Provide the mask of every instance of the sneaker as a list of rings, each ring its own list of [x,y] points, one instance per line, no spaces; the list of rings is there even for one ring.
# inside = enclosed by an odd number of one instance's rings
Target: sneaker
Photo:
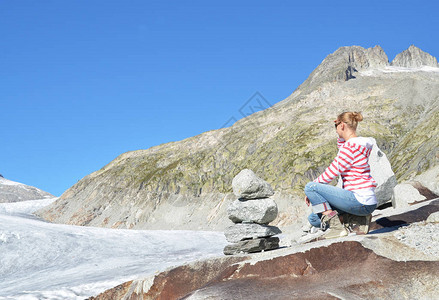
[[[323,215],[321,222],[322,224],[322,230],[324,227],[329,228],[324,236],[325,239],[329,239],[334,238],[343,237],[348,235],[348,232],[344,226],[340,221],[338,214],[335,210],[328,215]]]
[[[372,215],[370,214],[366,216],[360,216],[349,214],[345,214],[344,217],[344,221],[343,221],[345,228],[349,230],[350,232],[354,232],[359,235],[363,235],[368,233],[369,231]]]
[[[320,231],[321,229],[317,227],[312,226],[310,230],[309,231],[310,234],[314,234]]]
[[[304,236],[310,234],[314,234],[318,232],[319,231],[321,231],[320,227],[315,227],[310,224],[308,225],[309,224],[302,226],[302,236]]]
[[[296,240],[297,243],[302,244],[319,240],[321,237],[321,236],[325,234],[321,229],[316,227],[312,227],[309,232],[305,235]]]
[[[303,231],[301,232],[308,233],[310,231],[313,226],[311,224],[307,223],[306,224],[302,226],[301,230]]]

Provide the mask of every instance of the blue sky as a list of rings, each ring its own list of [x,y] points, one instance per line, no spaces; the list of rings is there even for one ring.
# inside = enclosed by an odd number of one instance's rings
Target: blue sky
[[[88,174],[101,168],[122,153],[182,139],[222,127],[230,118],[239,116],[239,107],[258,91],[272,104],[281,101],[293,92],[325,57],[342,46],[358,45],[365,47],[382,46],[390,60],[413,44],[434,56],[439,57],[437,1],[272,1],[7,1],[0,1],[0,138],[0,174],[9,179],[38,187],[57,196]]]

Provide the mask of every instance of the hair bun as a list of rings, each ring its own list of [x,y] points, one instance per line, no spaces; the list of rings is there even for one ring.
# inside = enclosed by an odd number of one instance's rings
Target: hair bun
[[[361,113],[359,112],[353,112],[352,115],[354,120],[358,122],[361,122],[363,119],[363,117]]]

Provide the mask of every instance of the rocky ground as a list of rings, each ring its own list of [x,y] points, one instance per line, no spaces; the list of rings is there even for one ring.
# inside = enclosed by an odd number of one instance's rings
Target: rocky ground
[[[289,299],[293,298],[308,299],[435,299],[439,291],[439,248],[437,232],[439,228],[439,198],[414,205],[403,210],[395,210],[391,208],[376,212],[371,227],[372,231],[367,235],[350,236],[339,239],[318,241],[305,244],[296,244],[294,239],[289,241],[290,245],[277,250],[249,255],[237,255],[196,262],[168,270],[146,279],[128,282],[105,292],[91,299]],[[282,239],[287,240],[292,236],[284,235]]]
[[[430,255],[435,258],[439,258],[439,223],[432,223],[418,222],[402,228],[398,229],[394,236],[402,243],[410,247],[422,252],[427,255]]]

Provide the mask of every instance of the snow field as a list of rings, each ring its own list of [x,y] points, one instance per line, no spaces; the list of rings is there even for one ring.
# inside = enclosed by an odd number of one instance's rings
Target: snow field
[[[125,230],[74,226],[48,223],[35,218],[29,213],[50,203],[56,199],[46,199],[0,205],[0,299],[82,299],[99,293],[126,281],[151,275],[169,267],[204,258],[221,255],[224,247],[227,244],[223,232]]]

